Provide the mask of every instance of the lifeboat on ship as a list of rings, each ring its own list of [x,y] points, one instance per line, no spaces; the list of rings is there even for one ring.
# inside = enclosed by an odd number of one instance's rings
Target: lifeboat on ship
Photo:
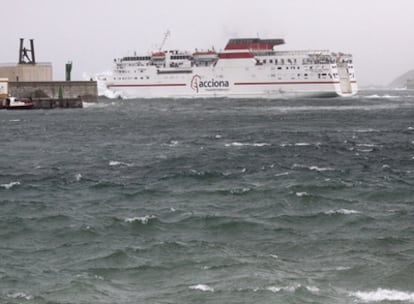
[[[152,53],[151,59],[154,60],[165,60],[165,57],[167,55],[163,52],[156,52]]]
[[[193,54],[193,58],[195,61],[204,62],[213,61],[217,60],[218,56],[217,52],[213,50],[203,51],[198,51],[196,50]]]

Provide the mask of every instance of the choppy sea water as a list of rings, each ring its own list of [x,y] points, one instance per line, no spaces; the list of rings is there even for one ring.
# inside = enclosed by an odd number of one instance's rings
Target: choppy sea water
[[[87,104],[85,108],[26,111],[0,111],[0,283],[0,303],[291,303],[414,303],[414,91],[367,91],[352,99],[272,100],[102,100],[97,104]]]

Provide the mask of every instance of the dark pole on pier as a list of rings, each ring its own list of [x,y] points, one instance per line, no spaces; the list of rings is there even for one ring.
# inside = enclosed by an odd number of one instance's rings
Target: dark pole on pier
[[[31,56],[32,60],[31,60],[32,62],[30,63],[34,64],[36,63],[35,58],[34,40],[35,39],[30,39],[31,51]]]
[[[72,63],[70,60],[67,64],[66,62],[66,81],[71,81],[71,75],[72,67]]]
[[[20,64],[24,63],[23,56],[23,48],[24,38],[20,38],[20,43],[19,54],[19,58],[18,63]]]

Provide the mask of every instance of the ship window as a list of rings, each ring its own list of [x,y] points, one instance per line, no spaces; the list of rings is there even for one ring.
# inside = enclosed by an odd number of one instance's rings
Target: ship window
[[[270,58],[269,63],[273,63],[273,60],[271,59]]]
[[[263,61],[264,65],[266,63],[266,59],[264,59]]]
[[[277,69],[280,70],[283,68],[279,66]]]

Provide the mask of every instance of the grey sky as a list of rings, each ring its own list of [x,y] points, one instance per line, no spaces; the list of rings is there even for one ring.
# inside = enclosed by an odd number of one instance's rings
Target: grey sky
[[[214,47],[220,50],[230,37],[284,38],[287,44],[280,49],[327,49],[353,53],[360,85],[385,85],[401,74],[414,68],[414,0],[404,0],[267,0],[244,1],[238,0],[174,0],[141,1],[137,0],[19,0],[7,1],[3,0],[0,62],[17,62],[19,38],[35,39],[37,61],[53,62],[54,78],[58,80],[64,79],[64,64],[69,60],[73,60],[73,79],[81,79],[84,72],[92,74],[111,70],[113,58],[139,52],[146,52],[160,44],[166,31],[170,30],[171,34],[164,48],[176,48],[190,50]]]

